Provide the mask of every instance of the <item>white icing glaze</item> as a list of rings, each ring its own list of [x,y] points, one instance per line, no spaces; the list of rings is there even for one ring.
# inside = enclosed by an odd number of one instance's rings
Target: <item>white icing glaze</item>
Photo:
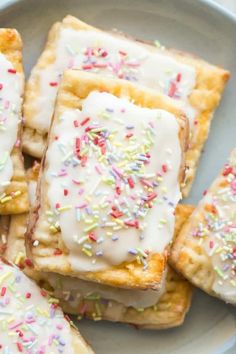
[[[55,289],[54,296],[58,298],[68,302],[72,307],[78,307],[78,302],[83,299],[97,297],[101,300],[112,300],[118,303],[118,307],[121,304],[127,307],[141,308],[145,308],[150,307],[157,304],[160,298],[165,291],[165,282],[166,276],[163,277],[163,283],[160,291],[150,290],[131,290],[113,287],[81,280],[70,277],[65,277],[57,274],[47,273],[47,280],[51,286]]]
[[[212,212],[204,210],[204,223],[200,223],[193,234],[196,239],[196,242],[200,242],[211,259],[212,265],[215,271],[215,279],[211,289],[226,301],[236,304],[236,217],[236,149],[231,155],[229,162],[226,166],[222,174],[216,179],[199,205],[200,208],[204,208],[208,205],[210,209],[214,208]],[[228,169],[232,170],[231,173],[226,174]]]
[[[20,119],[22,84],[22,79],[19,74],[14,72],[14,69],[12,64],[4,55],[0,53],[0,153],[0,195],[9,184],[13,175],[13,166],[11,156],[11,152],[17,139],[18,126]]]
[[[98,73],[112,77],[116,77],[132,81],[156,90],[177,99],[181,107],[189,117],[191,128],[196,112],[189,104],[188,98],[195,86],[195,78],[196,74],[194,68],[185,64],[180,63],[167,54],[149,50],[140,43],[116,36],[103,32],[91,30],[83,30],[77,31],[67,28],[62,28],[60,32],[55,54],[56,58],[54,63],[45,68],[34,69],[34,74],[38,75],[41,87],[40,93],[34,103],[36,113],[29,125],[44,133],[48,131],[54,107],[58,86],[53,84],[59,84],[63,71],[67,68],[75,68]]]
[[[0,304],[0,322],[1,326],[0,343],[4,353],[11,354],[21,352],[27,354],[42,353],[60,353],[71,354],[75,353],[72,347],[71,329],[69,323],[64,319],[64,315],[60,309],[49,303],[47,299],[41,294],[40,290],[35,283],[28,278],[17,268],[0,262],[0,287],[1,291]]]
[[[145,265],[146,253],[143,257],[143,253],[146,249],[153,253],[162,253],[173,237],[175,219],[173,212],[181,196],[179,188],[178,176],[181,162],[181,149],[178,135],[179,127],[175,116],[163,110],[141,108],[129,102],[125,99],[120,99],[108,93],[92,92],[83,102],[81,111],[77,110],[67,110],[53,126],[51,136],[57,139],[52,140],[47,152],[45,173],[48,184],[48,198],[51,209],[54,213],[54,217],[49,216],[49,222],[54,225],[60,224],[62,238],[69,251],[69,258],[73,269],[81,271],[97,270],[120,264],[125,261],[131,261],[139,254]],[[87,144],[88,134],[84,130],[98,127],[99,133],[101,127],[105,127],[98,139],[105,141],[106,154],[102,155],[100,147],[93,142],[96,136]],[[86,155],[88,159],[84,167],[82,160],[75,157],[75,141],[79,138],[81,142],[80,157]],[[112,217],[113,207],[122,210],[122,217]],[[137,218],[138,224],[137,228],[124,223],[129,223]],[[96,242],[90,238],[91,231],[95,233]],[[90,116],[90,123],[80,124]],[[132,188],[128,182],[128,177],[134,182]],[[125,138],[131,131],[134,137]],[[149,183],[149,187],[143,186],[144,182]],[[88,230],[91,226],[95,225],[94,230]],[[168,171],[163,172],[164,166]],[[120,194],[116,191],[120,187]],[[76,120],[78,127],[74,126]],[[119,219],[122,223],[120,227]]]
[[[36,196],[37,182],[33,180],[29,181],[28,185],[28,189],[29,195],[30,205],[33,206],[35,204],[36,200]]]

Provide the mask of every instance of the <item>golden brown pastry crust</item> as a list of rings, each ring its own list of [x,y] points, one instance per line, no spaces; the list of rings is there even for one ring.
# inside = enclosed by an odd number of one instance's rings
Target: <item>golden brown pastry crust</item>
[[[0,257],[5,252],[7,243],[7,236],[9,231],[9,227],[10,219],[8,216],[0,216]]]
[[[21,151],[21,146],[17,147],[14,147],[11,153],[11,157],[13,164],[13,170],[14,172],[11,180],[11,184],[5,189],[6,196],[11,195],[12,199],[6,202],[0,202],[0,215],[12,214],[16,214],[26,212],[29,210],[29,206],[27,186],[24,170],[24,164],[23,157]],[[22,79],[22,85],[24,81],[24,76],[22,62],[22,42],[19,34],[16,30],[12,29],[0,29],[0,53],[4,54],[6,57],[12,64],[15,69]],[[21,140],[21,125],[19,125],[18,135],[18,139]],[[18,195],[14,195],[14,193],[19,191],[21,193]]]
[[[63,243],[59,232],[53,235],[48,235],[48,225],[45,211],[49,208],[47,197],[47,183],[44,177],[43,172],[45,168],[45,159],[43,159],[37,194],[38,198],[36,207],[32,210],[27,235],[27,253],[34,263],[37,270],[40,270],[59,273],[63,275],[77,276],[83,279],[97,282],[119,287],[136,288],[144,289],[149,288],[159,288],[166,262],[167,250],[161,254],[150,254],[148,261],[148,269],[144,270],[142,265],[134,262],[124,264],[99,272],[84,272],[79,274],[72,270],[69,262],[68,251]],[[163,109],[169,111],[175,115],[179,125],[179,138],[184,162],[184,156],[188,134],[188,122],[184,114],[176,108],[172,101],[167,97],[150,90],[137,87],[126,81],[103,78],[77,70],[67,70],[64,75],[58,95],[55,113],[52,124],[56,124],[59,117],[65,110],[72,109],[81,108],[82,100],[86,98],[91,91],[97,91],[108,92],[118,97],[127,97],[142,107]],[[184,169],[183,162],[179,177],[179,183],[183,180]],[[56,258],[54,253],[57,248],[62,252]],[[35,240],[39,241],[39,245],[34,248],[33,244]],[[52,138],[49,133],[48,146]]]
[[[210,126],[214,111],[218,105],[226,83],[229,78],[229,72],[217,66],[212,65],[203,60],[196,57],[188,53],[165,49],[164,54],[175,58],[179,62],[192,66],[196,71],[196,85],[189,98],[190,103],[199,113],[197,117],[193,135],[191,137],[188,150],[186,156],[186,177],[182,187],[182,192],[185,197],[189,194],[196,171],[199,159],[205,142],[208,136]],[[24,108],[24,115],[26,118],[26,124],[24,132],[24,138],[23,147],[24,151],[36,157],[41,158],[46,142],[47,136],[32,128],[31,123],[35,114],[34,101],[39,94],[40,80],[37,70],[42,68],[46,68],[56,60],[56,48],[61,28],[71,28],[75,30],[92,30],[99,31],[99,30],[69,15],[64,18],[62,22],[58,22],[53,25],[49,33],[48,39],[44,50],[32,72],[26,87],[26,96]],[[143,43],[150,51],[157,52],[161,50],[149,44]],[[115,32],[114,36],[119,35]]]

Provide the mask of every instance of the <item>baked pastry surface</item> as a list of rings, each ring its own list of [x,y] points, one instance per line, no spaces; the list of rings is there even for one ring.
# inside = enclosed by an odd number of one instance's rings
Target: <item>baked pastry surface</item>
[[[162,276],[165,268],[168,245],[172,238],[174,223],[173,212],[180,197],[179,187],[184,173],[183,163],[188,131],[188,123],[184,114],[175,106],[174,101],[154,91],[136,87],[129,82],[103,78],[80,71],[70,70],[65,73],[59,92],[55,114],[48,143],[48,148],[42,164],[38,194],[37,204],[31,215],[27,236],[28,253],[38,270],[51,271],[113,286],[132,288],[158,288],[162,281]],[[151,232],[156,232],[156,241],[150,239],[148,251],[144,250],[141,235],[146,233],[147,225],[138,216],[140,215],[150,215],[149,223],[153,229],[146,234],[151,238]],[[124,241],[113,239],[114,234],[124,236],[128,232]],[[83,211],[87,204],[92,209],[88,217]],[[159,221],[157,233],[154,221],[154,212]],[[119,204],[124,202],[127,207],[121,210]],[[104,117],[104,110],[109,112],[109,118]],[[129,140],[131,129],[134,140]],[[159,159],[152,157],[158,151]],[[160,246],[160,251],[151,251]],[[149,133],[149,122],[153,136]],[[69,219],[71,224],[63,226]],[[155,203],[162,203],[160,209]],[[54,179],[56,172],[60,178]],[[84,188],[78,189],[81,182]],[[118,246],[123,247],[121,254]],[[61,143],[64,149],[61,155]],[[81,210],[78,219],[77,210]],[[103,249],[107,259],[101,253]],[[118,204],[113,205],[114,199]],[[80,229],[76,226],[80,222]],[[64,184],[68,185],[62,190]],[[157,198],[156,188],[159,194]]]
[[[186,176],[182,187],[184,196],[188,195],[195,175],[201,152],[208,135],[211,121],[214,111],[218,105],[226,83],[229,77],[229,72],[217,66],[212,65],[203,60],[184,52],[160,48],[114,33],[110,34],[99,30],[71,16],[66,16],[62,22],[55,23],[50,31],[45,48],[32,72],[27,84],[24,108],[24,114],[26,121],[23,146],[25,151],[31,155],[41,158],[46,144],[47,134],[51,119],[60,77],[64,70],[68,68],[75,68],[97,73],[103,76],[107,75],[132,81],[161,92],[174,98],[185,111],[190,118],[191,123],[190,140],[186,158]]]
[[[21,151],[21,122],[22,124],[21,110],[24,82],[24,76],[22,64],[22,42],[20,36],[16,30],[12,29],[0,29],[0,58],[1,62],[0,83],[1,110],[0,125],[0,149],[2,149],[0,163],[0,215],[24,213],[28,211],[29,207],[27,187],[24,171],[23,159]]]
[[[232,304],[236,305],[236,277],[235,258],[236,226],[235,222],[236,218],[236,149],[231,154],[228,161],[219,175],[207,191],[205,195],[190,217],[186,222],[178,235],[173,247],[170,259],[171,264],[187,279],[211,295],[218,297]]]

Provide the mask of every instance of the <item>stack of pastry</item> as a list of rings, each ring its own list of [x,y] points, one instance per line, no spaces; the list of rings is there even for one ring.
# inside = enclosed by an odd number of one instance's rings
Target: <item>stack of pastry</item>
[[[53,296],[43,306],[54,304],[61,318],[58,302],[65,313],[74,314],[79,318],[88,317],[96,321],[103,319],[154,329],[168,328],[180,325],[183,321],[191,303],[192,288],[189,281],[210,293],[232,303],[236,302],[235,258],[236,180],[236,161],[234,152],[222,173],[197,208],[179,203],[190,191],[203,146],[207,138],[212,118],[229,75],[227,71],[184,53],[133,40],[122,34],[102,32],[68,15],[61,23],[56,23],[51,29],[46,46],[29,78],[24,95],[24,129],[21,133],[21,108],[23,89],[23,72],[21,64],[21,44],[19,36],[14,30],[1,30],[0,37],[1,62],[4,74],[0,73],[1,117],[0,126],[4,139],[0,140],[1,153],[0,168],[0,210],[1,252],[10,265],[3,260],[0,266],[5,272],[0,280],[4,285],[8,278],[18,278],[16,265],[42,288],[41,293]],[[73,339],[75,353],[92,352],[75,332],[71,335],[68,323],[64,321],[69,336],[61,339],[53,332],[50,337],[56,352],[70,353],[61,343]],[[24,153],[41,160],[24,171],[21,147]],[[21,278],[27,289],[25,297],[36,289],[36,285],[22,274]],[[22,344],[14,339],[13,344],[22,348]],[[6,330],[6,338],[11,338]],[[62,325],[55,324],[57,329]]]

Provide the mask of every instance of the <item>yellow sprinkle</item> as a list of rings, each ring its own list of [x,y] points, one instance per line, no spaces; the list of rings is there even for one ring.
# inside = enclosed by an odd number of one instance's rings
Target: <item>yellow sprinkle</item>
[[[49,228],[50,232],[53,233],[57,233],[58,231],[58,229],[53,225],[52,224]]]
[[[92,255],[92,252],[91,252],[88,250],[84,248],[82,248],[82,252],[83,252],[89,257],[93,256]]]
[[[10,271],[6,273],[0,277],[0,284],[5,280],[11,276],[12,276],[12,272]]]
[[[136,308],[136,311],[141,312],[145,311],[144,310],[144,308]]]
[[[117,147],[121,147],[122,145],[122,143],[118,142],[113,142],[113,145]]]
[[[84,199],[89,202],[93,199],[92,198],[88,196],[87,195]]]
[[[18,265],[19,265],[24,258],[24,254],[22,252],[18,252],[18,253],[15,259],[15,264]]]
[[[66,205],[68,206],[64,206],[57,209],[59,212],[63,212],[71,209],[72,207],[72,205]]]
[[[57,299],[52,297],[52,298],[49,299],[48,302],[53,304],[54,303],[58,304],[59,302],[59,300]]]
[[[19,191],[14,192],[14,197],[18,196],[22,194],[22,192],[18,190]]]
[[[112,236],[113,234],[113,233],[109,231],[107,232],[106,233],[107,236]]]
[[[87,224],[90,224],[94,222],[94,220],[92,219],[86,219],[83,221]]]
[[[116,220],[115,218],[116,223],[123,226],[124,224],[124,222],[122,220],[117,218]]]
[[[121,226],[116,226],[112,228],[114,229],[112,230],[116,231],[121,229],[123,227]]]
[[[53,212],[48,210],[48,212],[47,210],[45,214],[48,216],[53,216]]]
[[[167,222],[167,220],[165,219],[160,219],[160,223],[162,224],[166,224]]]
[[[3,204],[13,199],[11,196],[7,196],[3,198],[2,198],[0,202],[2,203],[0,204]]]
[[[85,231],[86,233],[91,231],[97,227],[98,225],[98,223],[95,223],[91,225],[84,229],[84,233]]]
[[[38,307],[36,309],[39,314],[49,318],[50,317],[48,311],[42,309]]]

